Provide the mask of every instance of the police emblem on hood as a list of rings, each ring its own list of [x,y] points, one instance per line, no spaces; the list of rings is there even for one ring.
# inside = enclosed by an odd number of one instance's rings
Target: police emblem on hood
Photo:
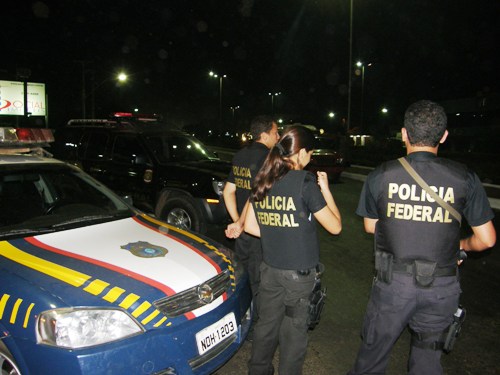
[[[121,247],[122,249],[130,251],[134,255],[140,257],[146,258],[163,257],[168,253],[167,249],[159,246],[153,245],[147,242],[139,241],[134,243],[130,243]]]

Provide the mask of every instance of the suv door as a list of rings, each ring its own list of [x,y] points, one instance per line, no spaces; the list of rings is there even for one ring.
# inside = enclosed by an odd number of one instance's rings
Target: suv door
[[[154,207],[152,207],[150,202],[154,202],[156,194],[153,181],[153,165],[145,147],[141,143],[138,137],[134,134],[118,134],[114,134],[111,144],[108,185],[117,192],[122,195],[131,195],[135,206],[147,212],[154,212]]]
[[[110,138],[109,133],[105,131],[95,130],[91,130],[84,133],[78,144],[78,155],[77,157],[81,164],[82,169],[96,179],[109,186],[109,176],[107,172],[108,168],[108,161],[109,157],[107,154],[108,145]]]

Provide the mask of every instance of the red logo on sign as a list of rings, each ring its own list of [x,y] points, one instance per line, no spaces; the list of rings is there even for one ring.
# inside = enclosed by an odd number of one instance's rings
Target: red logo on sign
[[[12,103],[10,101],[4,100],[0,100],[0,110],[1,110],[10,106],[11,106]]]

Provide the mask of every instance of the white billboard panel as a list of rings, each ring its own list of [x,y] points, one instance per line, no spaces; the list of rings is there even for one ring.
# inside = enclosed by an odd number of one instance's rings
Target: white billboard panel
[[[15,115],[24,116],[24,86],[23,82],[13,81],[6,81],[0,80],[0,115]],[[27,105],[27,109],[31,116],[46,116],[46,107],[45,84],[28,82]]]

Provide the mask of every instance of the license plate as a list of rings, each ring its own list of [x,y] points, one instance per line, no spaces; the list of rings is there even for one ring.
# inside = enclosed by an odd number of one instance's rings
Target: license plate
[[[234,313],[230,313],[215,323],[198,332],[196,335],[198,350],[200,355],[203,354],[214,347],[222,341],[230,336],[237,331],[237,326],[235,318]]]

